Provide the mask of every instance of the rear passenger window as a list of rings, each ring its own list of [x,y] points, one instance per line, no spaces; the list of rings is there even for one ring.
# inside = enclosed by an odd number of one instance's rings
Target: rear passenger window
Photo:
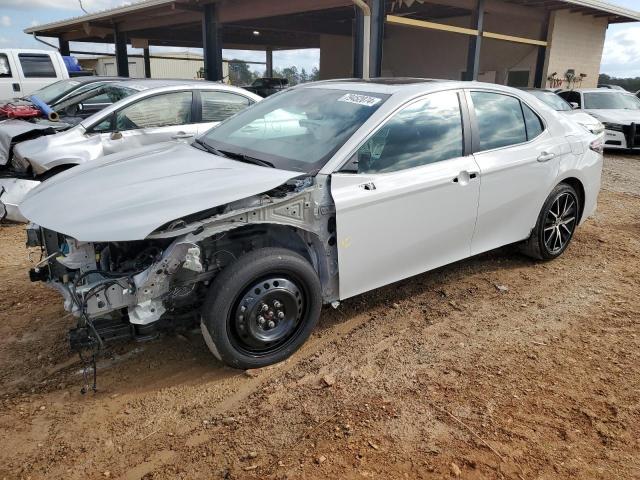
[[[357,151],[358,173],[381,173],[402,170],[459,157],[463,155],[463,133],[459,100],[456,92],[449,91],[430,94],[423,99],[406,107],[397,113]]]
[[[489,150],[527,142],[527,133],[520,101],[515,97],[489,92],[470,92],[473,102],[479,130],[480,150]]]
[[[202,122],[220,122],[248,107],[252,102],[246,97],[239,95],[225,92],[215,91],[200,91],[202,106]]]
[[[10,67],[8,58],[6,54],[0,54],[0,78],[3,78],[12,77],[11,69]]]
[[[544,130],[544,126],[541,120],[535,112],[529,107],[526,104],[522,103],[522,107],[524,115],[526,128],[527,132],[527,137],[529,141],[539,136]]]
[[[18,56],[24,76],[27,78],[56,78],[56,72],[50,56],[46,54],[30,54],[20,53]]]

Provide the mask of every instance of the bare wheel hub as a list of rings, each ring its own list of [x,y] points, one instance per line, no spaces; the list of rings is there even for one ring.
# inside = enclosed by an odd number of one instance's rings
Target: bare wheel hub
[[[281,277],[272,277],[257,282],[245,291],[241,296],[237,307],[234,313],[234,321],[238,338],[242,345],[251,350],[261,351],[270,349],[287,340],[295,330],[302,318],[304,307],[304,298],[301,290],[294,281]]]

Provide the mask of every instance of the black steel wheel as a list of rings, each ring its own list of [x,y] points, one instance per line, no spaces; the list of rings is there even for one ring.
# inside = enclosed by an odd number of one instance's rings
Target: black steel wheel
[[[572,239],[579,221],[579,217],[581,209],[579,198],[574,188],[567,184],[562,183],[555,187],[543,205],[536,224],[529,239],[522,246],[523,253],[538,259],[549,260],[557,258],[565,251]]]
[[[207,344],[214,355],[228,365],[237,368],[258,368],[284,360],[299,348],[309,336],[319,317],[322,304],[321,285],[315,270],[305,258],[293,252],[278,248],[263,248],[244,255],[218,275],[211,286],[202,311],[202,330]]]

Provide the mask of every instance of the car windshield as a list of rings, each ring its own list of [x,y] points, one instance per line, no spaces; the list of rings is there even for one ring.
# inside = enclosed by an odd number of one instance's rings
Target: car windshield
[[[602,93],[584,93],[584,109],[617,109],[640,110],[640,100],[631,94],[612,92]]]
[[[552,92],[540,90],[530,90],[529,93],[533,95],[546,104],[552,108],[557,111],[569,111],[573,109],[570,104],[556,94]]]
[[[50,104],[59,98],[76,88],[81,83],[75,80],[61,80],[33,92],[32,95],[36,96],[47,104]]]
[[[272,164],[276,168],[310,173],[321,168],[347,140],[386,100],[390,95],[313,87],[289,90],[271,97],[238,114],[204,134],[199,141],[231,157],[248,157]]]

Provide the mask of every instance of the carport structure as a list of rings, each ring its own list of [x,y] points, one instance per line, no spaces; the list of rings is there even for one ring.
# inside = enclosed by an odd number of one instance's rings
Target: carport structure
[[[320,78],[376,76],[422,76],[463,79],[478,79],[521,86],[546,86],[554,83],[585,81],[584,87],[594,84],[597,79],[606,29],[610,23],[640,21],[640,13],[595,0],[366,0],[147,0],[135,4],[27,29],[25,33],[59,38],[61,54],[70,54],[69,42],[114,43],[119,75],[128,75],[127,44],[144,49],[147,77],[153,73],[149,71],[149,46],[200,47],[204,50],[205,78],[212,80],[222,80],[222,48],[261,50],[266,52],[267,77],[272,74],[272,51],[286,49],[320,48]]]

